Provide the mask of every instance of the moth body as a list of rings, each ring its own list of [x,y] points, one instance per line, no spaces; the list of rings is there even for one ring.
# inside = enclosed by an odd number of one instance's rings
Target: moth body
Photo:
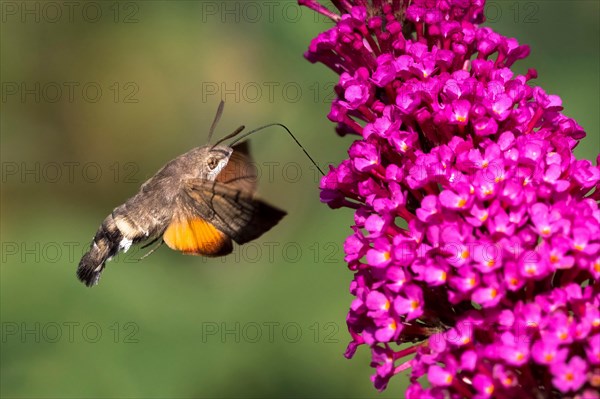
[[[284,216],[284,212],[254,198],[256,175],[250,165],[247,143],[243,143],[232,148],[224,145],[212,146],[208,145],[195,148],[169,162],[141,186],[138,192],[106,217],[96,232],[88,252],[82,257],[77,270],[77,277],[88,286],[97,284],[106,262],[120,251],[127,251],[131,245],[161,238],[173,249],[189,254],[209,256],[221,256],[232,252],[232,240],[242,244],[258,237],[275,225]]]

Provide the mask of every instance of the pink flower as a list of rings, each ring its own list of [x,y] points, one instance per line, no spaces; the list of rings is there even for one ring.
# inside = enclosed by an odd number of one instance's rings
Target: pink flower
[[[578,356],[574,356],[568,363],[556,363],[551,366],[551,369],[554,377],[552,381],[554,385],[563,393],[580,390],[579,389],[583,386],[586,381],[587,364],[583,359]]]

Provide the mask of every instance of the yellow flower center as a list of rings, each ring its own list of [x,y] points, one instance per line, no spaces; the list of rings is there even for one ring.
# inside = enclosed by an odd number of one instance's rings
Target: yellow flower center
[[[525,272],[529,275],[533,275],[535,274],[537,270],[537,266],[535,265],[527,265],[525,269]]]
[[[418,308],[419,304],[419,302],[415,300],[411,301],[411,310],[416,310]]]

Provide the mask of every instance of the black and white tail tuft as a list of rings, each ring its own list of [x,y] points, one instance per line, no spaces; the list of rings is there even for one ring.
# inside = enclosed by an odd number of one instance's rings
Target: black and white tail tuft
[[[86,286],[90,287],[97,284],[107,261],[118,252],[120,243],[123,237],[119,230],[114,224],[109,222],[113,219],[109,216],[102,224],[98,230],[91,245],[90,249],[82,258],[77,269],[77,276]]]

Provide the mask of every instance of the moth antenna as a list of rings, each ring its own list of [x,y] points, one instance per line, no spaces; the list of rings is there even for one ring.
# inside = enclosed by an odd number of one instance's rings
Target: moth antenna
[[[236,130],[224,137],[218,140],[211,148],[213,148],[215,147],[224,141],[236,136],[237,135],[244,129],[245,129],[245,126],[243,125],[239,127]]]
[[[209,131],[208,141],[206,142],[210,142],[211,139],[214,131],[222,115],[224,107],[224,102],[225,101],[221,100],[218,107],[217,112],[214,119]]]
[[[321,174],[324,176],[325,174],[309,154],[307,151],[300,143],[292,133],[285,125],[278,123],[272,123],[257,128],[245,133],[234,140],[230,145],[232,147],[238,142],[243,139],[254,133],[269,127],[273,126],[277,126],[281,127],[287,131],[287,132],[293,139],[296,143],[303,151],[308,158]],[[236,135],[230,135],[232,137]],[[223,139],[219,141],[223,141]]]

